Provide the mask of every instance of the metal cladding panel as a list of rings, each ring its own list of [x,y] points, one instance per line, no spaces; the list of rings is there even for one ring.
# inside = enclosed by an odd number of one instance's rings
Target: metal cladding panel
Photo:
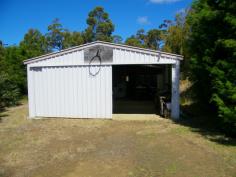
[[[133,51],[122,49],[113,49],[113,64],[119,65],[126,64],[175,64],[176,62],[175,60],[168,58],[168,56],[164,54],[156,55],[155,55],[144,53]]]
[[[77,65],[83,65],[84,63],[84,52],[83,50],[79,50],[77,51],[73,51],[73,52],[62,55],[60,55],[53,57],[40,61],[35,62],[30,64],[30,67],[34,67],[41,66],[39,67],[48,66],[61,66],[72,65],[70,66]]]
[[[91,66],[89,69],[89,66],[62,66],[58,67],[38,67],[32,68],[27,72],[30,77],[29,84],[29,89],[30,111],[30,117],[58,117],[81,118],[112,118],[112,66]],[[100,67],[100,70],[97,75],[93,76],[89,73],[93,70],[99,70]]]
[[[101,59],[101,63],[102,65],[112,65],[135,64],[175,64],[176,60],[171,58],[171,57],[166,54],[162,54],[158,55],[159,54],[153,54],[143,53],[138,51],[134,51],[122,49],[118,49],[109,47],[103,47],[96,46],[98,47],[92,47],[87,49],[75,51],[69,53],[63,54],[58,54],[57,56],[51,57],[48,58],[43,60],[37,61],[34,62],[29,64],[30,67],[39,67],[62,66],[86,66],[90,64],[96,66],[94,65],[99,65],[100,63],[95,61],[94,59],[95,62],[90,63],[91,59],[93,59],[97,54],[98,48],[100,51],[99,56]]]

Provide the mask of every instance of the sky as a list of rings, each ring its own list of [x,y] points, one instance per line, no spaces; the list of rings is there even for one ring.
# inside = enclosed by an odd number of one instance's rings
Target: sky
[[[192,0],[0,0],[0,40],[2,40],[4,44],[13,45],[17,45],[23,38],[25,33],[31,28],[38,29],[44,34],[47,32],[47,27],[55,18],[59,18],[64,27],[72,31],[82,31],[87,27],[86,21],[89,11],[90,11],[97,6],[102,6],[109,15],[110,18],[115,26],[114,35],[120,35],[124,39],[136,33],[137,29],[143,29],[147,30],[158,27],[165,19],[173,20],[176,14],[181,11],[190,6]]]

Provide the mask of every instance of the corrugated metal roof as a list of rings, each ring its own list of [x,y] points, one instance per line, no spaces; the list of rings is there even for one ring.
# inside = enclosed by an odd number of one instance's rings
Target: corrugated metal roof
[[[135,47],[127,45],[121,44],[117,44],[108,42],[100,41],[97,41],[93,42],[69,48],[56,52],[51,53],[36,57],[25,60],[24,63],[25,64],[33,63],[34,62],[39,61],[50,58],[62,55],[69,53],[75,52],[76,51],[81,50],[94,46],[100,45],[110,47],[117,49],[127,50],[132,51],[140,52],[145,54],[158,55],[158,56],[162,54],[168,55],[174,57],[174,59],[183,60],[183,57],[184,56],[171,53],[164,52],[162,51],[154,50],[143,48]]]

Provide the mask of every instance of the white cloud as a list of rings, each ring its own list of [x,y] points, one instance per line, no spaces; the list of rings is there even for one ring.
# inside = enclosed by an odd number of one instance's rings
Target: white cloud
[[[138,17],[137,20],[138,23],[142,25],[147,25],[151,24],[150,21],[149,21],[147,16],[141,16],[143,17]]]
[[[174,3],[182,0],[149,0],[149,2],[159,4],[170,3]]]

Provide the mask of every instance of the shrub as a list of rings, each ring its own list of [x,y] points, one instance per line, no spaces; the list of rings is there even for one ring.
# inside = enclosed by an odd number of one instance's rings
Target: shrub
[[[16,84],[10,79],[9,75],[3,72],[0,72],[0,108],[3,108],[7,106],[16,105],[20,97],[20,94],[19,89],[18,89]]]

